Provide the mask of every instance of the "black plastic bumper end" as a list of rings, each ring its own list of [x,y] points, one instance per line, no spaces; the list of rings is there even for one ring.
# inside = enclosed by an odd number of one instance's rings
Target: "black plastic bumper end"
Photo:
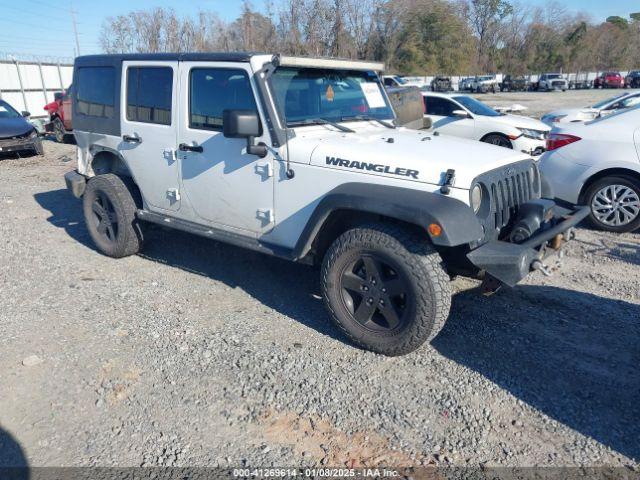
[[[72,171],[65,174],[64,177],[67,188],[76,198],[81,198],[84,193],[86,186],[86,178],[75,171]]]

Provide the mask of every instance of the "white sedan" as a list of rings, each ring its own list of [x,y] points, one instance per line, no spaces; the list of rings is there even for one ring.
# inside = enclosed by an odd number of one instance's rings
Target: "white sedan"
[[[626,93],[612,97],[588,107],[558,110],[543,115],[541,119],[544,123],[553,127],[555,124],[562,123],[581,122],[593,120],[599,117],[611,114],[623,109],[631,108],[636,105],[640,104],[640,91],[635,91],[630,93]]]
[[[444,94],[432,92],[422,92],[424,104],[425,117],[429,118],[432,123],[431,129],[441,133],[464,138],[477,140],[499,146],[513,149],[534,156],[544,153],[546,136],[551,128],[540,121],[528,117],[499,113],[485,104],[468,95],[456,94]]]
[[[595,227],[612,232],[629,232],[640,228],[640,106],[584,123],[559,124],[550,132],[547,144],[548,151],[542,156],[539,166],[546,185],[549,190],[546,194],[573,204],[589,205],[591,210],[590,221]]]

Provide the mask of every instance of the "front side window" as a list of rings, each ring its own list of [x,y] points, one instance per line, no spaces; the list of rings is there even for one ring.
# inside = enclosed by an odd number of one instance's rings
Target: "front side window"
[[[222,131],[223,110],[257,110],[253,91],[246,71],[239,69],[207,68],[195,68],[190,71],[189,128]]]
[[[439,97],[424,96],[425,104],[425,113],[429,115],[442,116],[448,117],[449,116],[453,116],[453,111],[461,109],[455,104],[447,99]]]
[[[325,120],[338,122],[356,120],[366,117],[389,120],[394,118],[393,112],[385,96],[377,75],[372,71],[364,71],[294,67],[279,67],[270,78],[270,84],[280,116],[286,121],[287,126],[292,126],[318,122]]]
[[[169,67],[130,67],[127,71],[127,120],[137,122],[165,125],[171,125],[171,115],[173,80],[173,69]]]
[[[500,113],[494,110],[488,106],[472,97],[466,96],[457,96],[452,98],[462,105],[474,114],[484,116],[494,117],[502,115]]]
[[[112,67],[82,67],[78,69],[76,90],[77,100],[77,107],[78,113],[89,116],[112,118],[114,114],[115,82],[115,69]]]

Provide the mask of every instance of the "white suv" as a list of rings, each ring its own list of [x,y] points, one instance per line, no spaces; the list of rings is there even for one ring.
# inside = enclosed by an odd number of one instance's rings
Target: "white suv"
[[[73,117],[78,149],[78,170],[65,176],[69,190],[82,199],[87,228],[98,250],[116,258],[137,253],[142,248],[147,221],[299,262],[322,265],[321,282],[326,306],[335,324],[358,345],[389,355],[408,353],[437,334],[448,315],[451,300],[450,275],[484,276],[484,288],[491,292],[503,284],[512,286],[534,269],[544,269],[545,257],[571,238],[572,227],[588,213],[581,209],[563,208],[542,197],[543,183],[534,160],[525,154],[469,141],[394,126],[395,117],[378,74],[383,65],[374,63],[237,53],[99,55],[76,58],[74,69]]]

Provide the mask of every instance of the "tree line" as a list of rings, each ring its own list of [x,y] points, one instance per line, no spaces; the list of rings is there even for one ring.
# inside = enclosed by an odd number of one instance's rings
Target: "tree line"
[[[505,0],[282,0],[267,3],[263,10],[257,10],[246,0],[237,19],[226,23],[215,12],[203,10],[192,16],[180,16],[172,8],[155,8],[107,18],[101,27],[100,44],[106,53],[209,51],[258,51],[310,56],[327,56],[384,61],[390,71],[406,75],[471,74],[502,72],[516,74],[546,71],[585,71],[640,68],[640,13],[611,17],[603,22],[593,22],[586,13],[570,12],[561,3],[551,2],[543,7],[534,7]]]

